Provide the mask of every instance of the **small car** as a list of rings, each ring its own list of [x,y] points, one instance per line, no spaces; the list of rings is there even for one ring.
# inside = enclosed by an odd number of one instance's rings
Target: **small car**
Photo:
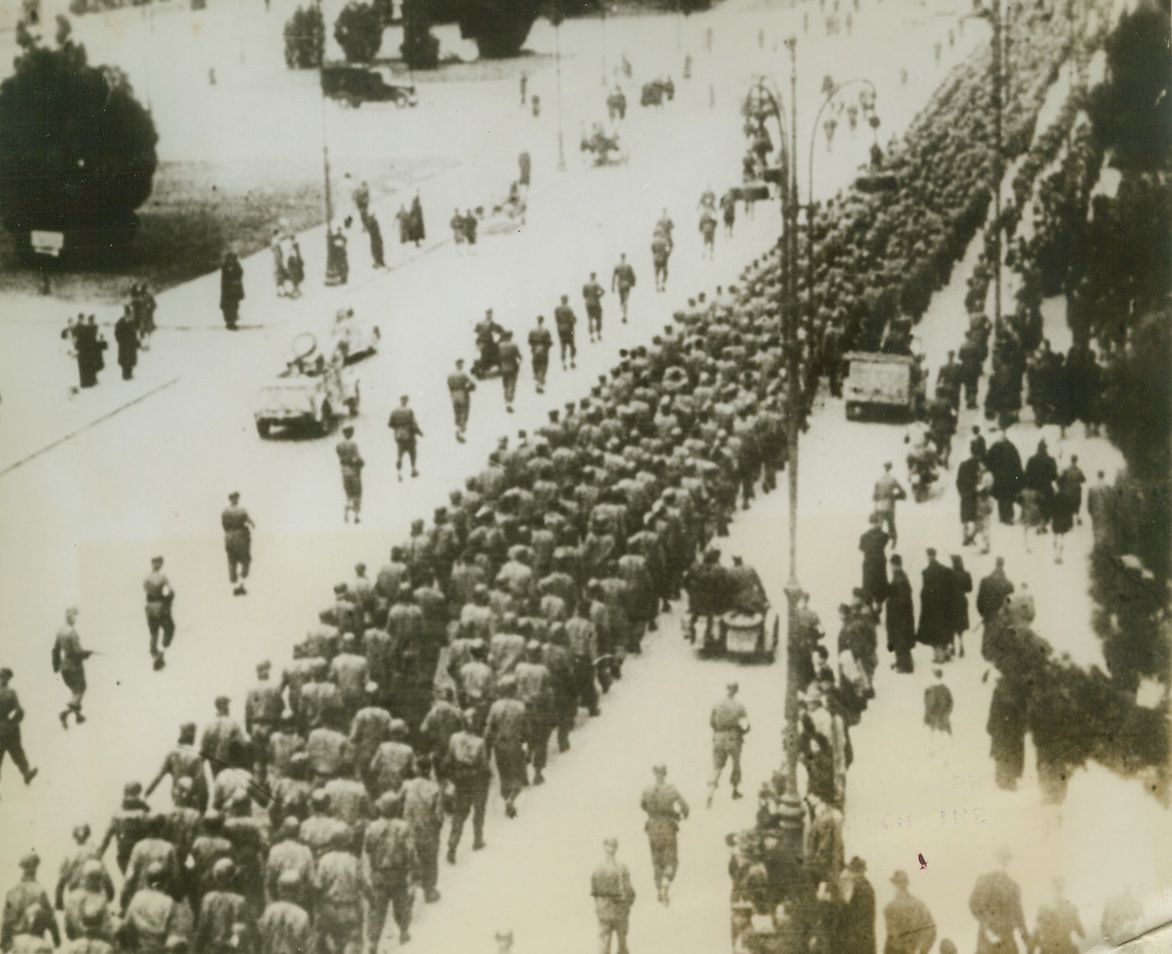
[[[294,347],[294,357],[274,380],[261,388],[254,416],[256,429],[261,438],[269,438],[274,427],[303,427],[322,437],[332,432],[339,417],[346,413],[352,417],[358,414],[360,403],[360,384],[356,375],[346,367],[340,352],[335,351],[330,360],[320,354],[315,356],[316,341],[310,346]],[[300,344],[312,335],[302,335],[296,340]]]
[[[364,102],[391,102],[398,107],[414,107],[419,103],[415,85],[395,82],[390,70],[384,67],[367,67],[348,64],[332,64],[322,68],[322,88],[326,96],[336,100],[346,107],[357,108]]]

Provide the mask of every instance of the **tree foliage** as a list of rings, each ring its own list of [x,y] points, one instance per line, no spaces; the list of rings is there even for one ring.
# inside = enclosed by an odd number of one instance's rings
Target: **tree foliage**
[[[1094,91],[1091,102],[1091,114],[1097,131],[1105,145],[1115,150],[1117,164],[1123,167],[1150,169],[1167,167],[1172,158],[1172,78],[1168,66],[1170,19],[1167,5],[1148,2],[1121,17],[1117,27],[1107,40],[1108,80]]]
[[[462,37],[476,41],[481,58],[506,58],[518,55],[543,5],[541,0],[463,0],[459,3],[458,20]]]
[[[367,63],[372,61],[381,47],[384,25],[382,16],[372,4],[352,0],[341,11],[334,25],[334,35],[348,62]]]
[[[325,42],[325,30],[324,19],[319,7],[315,4],[308,7],[297,8],[284,27],[285,49],[285,62],[290,69],[308,69],[320,67],[323,59]]]
[[[137,226],[136,211],[151,194],[153,176],[157,166],[157,133],[151,116],[137,100],[124,73],[114,66],[89,66],[84,47],[69,38],[68,23],[58,22],[58,48],[45,48],[34,38],[28,41],[14,63],[15,73],[0,84],[0,218],[6,230],[26,239],[31,229],[68,232],[66,248],[103,246],[132,237]]]
[[[403,0],[403,25],[404,37],[401,47],[401,55],[408,66],[413,69],[435,69],[439,62],[439,40],[432,35],[428,0]]]

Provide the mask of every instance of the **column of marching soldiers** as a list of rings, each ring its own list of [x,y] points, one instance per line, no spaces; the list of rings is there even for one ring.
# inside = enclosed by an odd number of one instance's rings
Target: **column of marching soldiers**
[[[436,512],[430,530],[416,520],[410,537],[373,576],[360,563],[278,677],[264,661],[238,722],[224,696],[202,734],[188,722],[150,785],[128,782],[121,807],[100,842],[80,825],[53,903],[35,886],[36,855],[23,859],[31,875],[5,910],[4,949],[41,950],[58,931],[52,907],[64,908],[65,934],[78,950],[341,950],[377,945],[389,912],[406,942],[415,884],[427,902],[436,902],[442,826],[450,818],[446,855],[453,864],[470,816],[474,851],[483,848],[485,811],[494,762],[507,817],[516,817],[518,797],[528,785],[541,785],[551,738],[565,752],[581,709],[591,715],[661,611],[681,595],[686,573],[714,536],[725,534],[740,497],[747,508],[759,481],[770,490],[786,457],[777,323],[758,323],[730,289],[711,303],[677,315],[685,333],[668,325],[650,348],[636,348],[578,404],[550,412],[548,424],[491,453],[487,467]],[[153,813],[147,801],[164,779],[170,780],[172,810]],[[123,881],[117,904],[103,857],[111,845]]]

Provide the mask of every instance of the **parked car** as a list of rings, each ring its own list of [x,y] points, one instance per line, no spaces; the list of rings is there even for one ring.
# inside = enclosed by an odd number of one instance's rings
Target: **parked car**
[[[347,64],[332,64],[322,67],[322,88],[326,96],[339,101],[342,105],[357,108],[364,102],[392,102],[398,107],[414,107],[419,103],[414,85],[396,82],[390,70],[385,67],[369,67]]]

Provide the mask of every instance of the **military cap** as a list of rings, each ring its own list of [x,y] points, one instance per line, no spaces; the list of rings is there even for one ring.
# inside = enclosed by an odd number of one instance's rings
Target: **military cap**
[[[40,858],[36,851],[32,850],[25,854],[19,861],[19,867],[23,870],[28,871],[37,869],[40,864]]]

